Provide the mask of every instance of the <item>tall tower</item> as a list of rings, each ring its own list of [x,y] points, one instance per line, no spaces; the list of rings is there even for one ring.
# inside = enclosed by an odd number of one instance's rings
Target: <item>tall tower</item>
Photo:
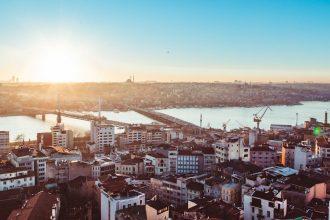
[[[60,124],[61,122],[61,116],[60,103],[59,94],[57,94],[57,124]]]

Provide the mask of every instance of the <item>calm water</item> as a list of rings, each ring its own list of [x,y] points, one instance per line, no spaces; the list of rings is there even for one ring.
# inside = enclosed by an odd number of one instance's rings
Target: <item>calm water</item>
[[[200,114],[203,114],[203,126],[206,127],[209,123],[211,127],[221,128],[223,123],[230,119],[232,120],[228,123],[228,129],[238,128],[243,125],[245,126],[254,127],[253,114],[259,111],[262,108],[225,107],[227,108],[182,108],[157,110],[159,111],[179,118],[190,122],[199,125]],[[321,121],[324,121],[324,112],[328,110],[330,118],[330,102],[303,102],[302,105],[288,106],[271,106],[272,110],[266,113],[260,126],[265,129],[269,129],[270,123],[287,124],[295,125],[296,121],[296,113],[299,113],[298,122],[300,124],[312,117],[314,117]],[[36,133],[41,132],[50,131],[50,127],[56,122],[56,115],[46,115],[46,121],[25,116],[20,116],[0,117],[0,130],[10,130],[10,138],[13,142],[18,134],[24,134],[26,140],[30,139],[32,140],[36,139]],[[109,119],[130,123],[138,123],[147,124],[154,121],[133,111],[121,112],[118,113],[108,111],[101,114]],[[74,130],[75,135],[83,135],[89,131],[90,124],[89,122],[70,118],[62,117],[66,128]],[[116,128],[116,132],[120,132],[120,130]]]
[[[10,131],[10,140],[14,141],[19,134],[23,134],[26,140],[35,140],[37,132],[49,132],[51,126],[55,124],[56,120],[56,115],[48,114],[46,117],[46,121],[42,121],[41,118],[34,118],[26,116],[18,116],[0,117],[0,130],[5,130]],[[114,120],[130,123],[139,123],[146,124],[150,123],[154,121],[144,116],[132,111],[128,111],[126,112],[121,112],[117,113],[113,112],[102,112],[102,116],[108,117]],[[73,130],[75,135],[79,135],[81,136],[88,132],[90,128],[90,122],[66,117],[61,117],[66,129],[70,129]],[[116,127],[116,133],[122,132],[122,130]],[[96,115],[98,113],[92,113]]]
[[[262,108],[258,107],[249,108],[237,107],[226,107],[224,108],[183,108],[169,109],[157,110],[163,113],[174,116],[183,120],[199,125],[200,115],[201,113],[203,117],[203,126],[206,127],[209,123],[211,127],[217,128],[221,128],[223,123],[231,119],[226,128],[231,129],[241,127],[242,125],[251,127],[255,127],[255,123],[253,121],[253,114],[257,112]],[[330,120],[330,102],[302,102],[302,105],[286,106],[271,106],[272,111],[267,111],[260,125],[260,128],[269,129],[271,123],[296,125],[296,113],[298,113],[298,124],[302,124],[303,122],[311,117],[315,117],[320,121],[324,121],[324,112],[329,111],[329,122]]]

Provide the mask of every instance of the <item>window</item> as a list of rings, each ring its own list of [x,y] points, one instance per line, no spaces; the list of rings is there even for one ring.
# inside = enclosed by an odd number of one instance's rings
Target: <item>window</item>
[[[270,211],[267,211],[267,217],[270,217]]]
[[[252,207],[252,213],[254,213],[255,209],[256,208]]]

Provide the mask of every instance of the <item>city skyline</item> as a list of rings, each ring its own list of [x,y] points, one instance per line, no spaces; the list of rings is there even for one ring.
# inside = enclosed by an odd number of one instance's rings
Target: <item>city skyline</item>
[[[13,1],[0,3],[0,25],[1,31],[0,42],[0,80],[8,80],[14,75],[24,82],[123,82],[134,73],[136,81],[157,81],[161,82],[182,81],[209,82],[215,81],[228,82],[236,80],[259,82],[280,82],[289,81],[304,82],[308,81],[330,83],[330,16],[328,12],[330,8],[330,1],[257,1],[211,1],[207,2],[175,1],[100,1],[96,2],[86,1],[82,4],[78,1]]]

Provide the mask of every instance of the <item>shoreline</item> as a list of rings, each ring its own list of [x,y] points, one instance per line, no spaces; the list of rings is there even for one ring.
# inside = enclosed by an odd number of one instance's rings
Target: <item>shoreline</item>
[[[170,106],[164,107],[150,107],[144,109],[156,111],[158,110],[179,109],[195,108],[197,109],[210,108],[214,109],[219,108],[254,108],[267,106],[268,105],[257,104],[259,105],[240,105],[242,106],[236,105],[209,105],[211,106],[203,105],[198,105]],[[276,104],[272,104],[268,106],[293,106],[303,105],[303,102],[330,102],[330,101],[318,101],[320,100],[313,101],[307,100],[305,101],[301,101],[296,103]],[[1,114],[0,112],[0,117],[8,117],[23,116],[36,118],[30,115],[26,114],[22,112],[18,112],[16,113],[9,113]],[[135,111],[130,108],[125,109],[108,108],[101,110],[109,112],[110,111],[114,113],[120,113],[122,112]],[[71,111],[83,112],[87,112],[89,111],[83,110],[68,110]],[[98,112],[92,110],[88,112]]]

